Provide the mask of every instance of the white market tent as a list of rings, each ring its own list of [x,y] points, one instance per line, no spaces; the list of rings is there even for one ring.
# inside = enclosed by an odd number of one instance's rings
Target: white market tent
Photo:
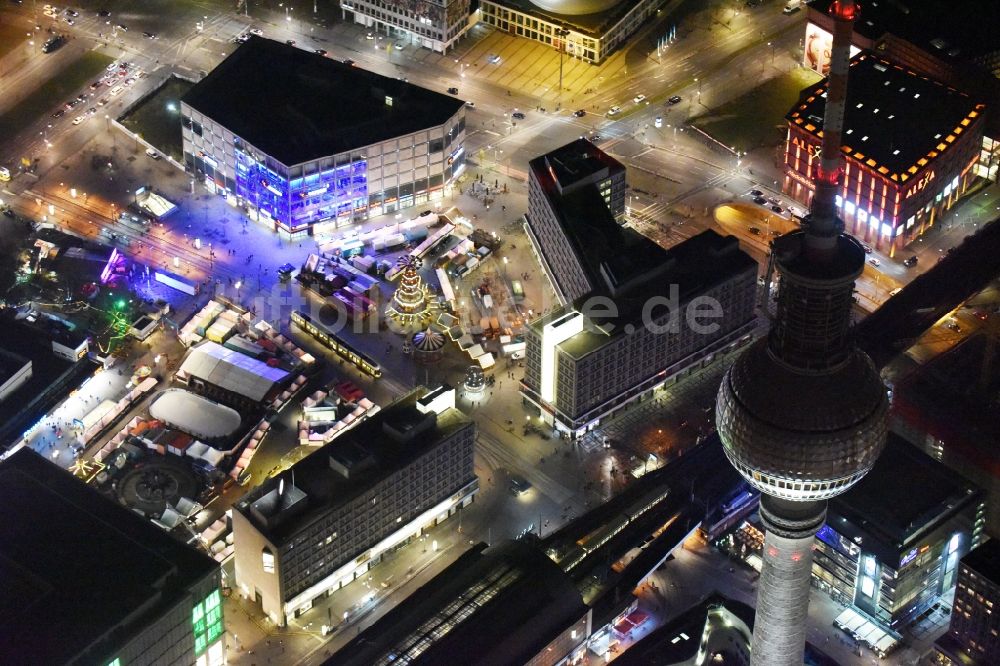
[[[288,372],[236,351],[224,347],[214,342],[205,341],[192,349],[190,353],[179,368],[179,372],[190,377],[198,378],[206,382],[257,401],[262,400],[273,387],[287,378]]]
[[[169,389],[156,397],[149,407],[150,415],[154,418],[165,422],[197,437],[213,438],[226,436],[232,433],[239,427],[241,420],[240,414],[231,408],[185,390],[177,389]]]

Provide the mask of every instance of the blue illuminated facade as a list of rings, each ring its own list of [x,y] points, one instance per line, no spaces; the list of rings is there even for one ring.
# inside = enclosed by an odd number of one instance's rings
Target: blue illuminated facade
[[[324,156],[294,165],[285,165],[182,102],[185,165],[213,192],[227,197],[231,203],[244,209],[249,218],[291,237],[299,237],[313,233],[319,224],[321,229],[341,227],[375,216],[438,200],[443,197],[445,189],[464,167],[465,110],[461,109],[444,124],[331,156]]]

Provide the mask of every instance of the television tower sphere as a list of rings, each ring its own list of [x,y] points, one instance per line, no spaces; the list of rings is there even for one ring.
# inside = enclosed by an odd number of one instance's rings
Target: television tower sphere
[[[794,501],[825,500],[844,492],[871,469],[882,449],[887,435],[888,398],[877,370],[865,354],[855,350],[836,371],[828,373],[806,373],[777,360],[770,352],[767,339],[761,339],[738,358],[726,374],[717,398],[717,424],[727,458],[751,485],[767,495]]]

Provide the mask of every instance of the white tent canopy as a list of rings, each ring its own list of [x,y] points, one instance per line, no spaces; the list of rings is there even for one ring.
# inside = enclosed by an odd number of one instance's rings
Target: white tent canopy
[[[198,378],[206,382],[257,401],[262,400],[275,384],[285,380],[289,373],[246,355],[224,347],[214,342],[206,341],[193,348],[178,371],[188,376]]]

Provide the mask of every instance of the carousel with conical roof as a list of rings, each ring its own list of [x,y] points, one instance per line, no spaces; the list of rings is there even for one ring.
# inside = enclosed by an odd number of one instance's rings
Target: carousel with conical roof
[[[412,347],[414,360],[419,363],[425,365],[437,363],[441,358],[446,341],[442,334],[430,328],[427,328],[414,334],[412,341]]]
[[[407,255],[400,258],[397,263],[401,270],[398,285],[386,309],[386,314],[402,331],[409,331],[423,329],[432,321],[437,308],[437,303],[419,274],[422,261],[418,258]]]

